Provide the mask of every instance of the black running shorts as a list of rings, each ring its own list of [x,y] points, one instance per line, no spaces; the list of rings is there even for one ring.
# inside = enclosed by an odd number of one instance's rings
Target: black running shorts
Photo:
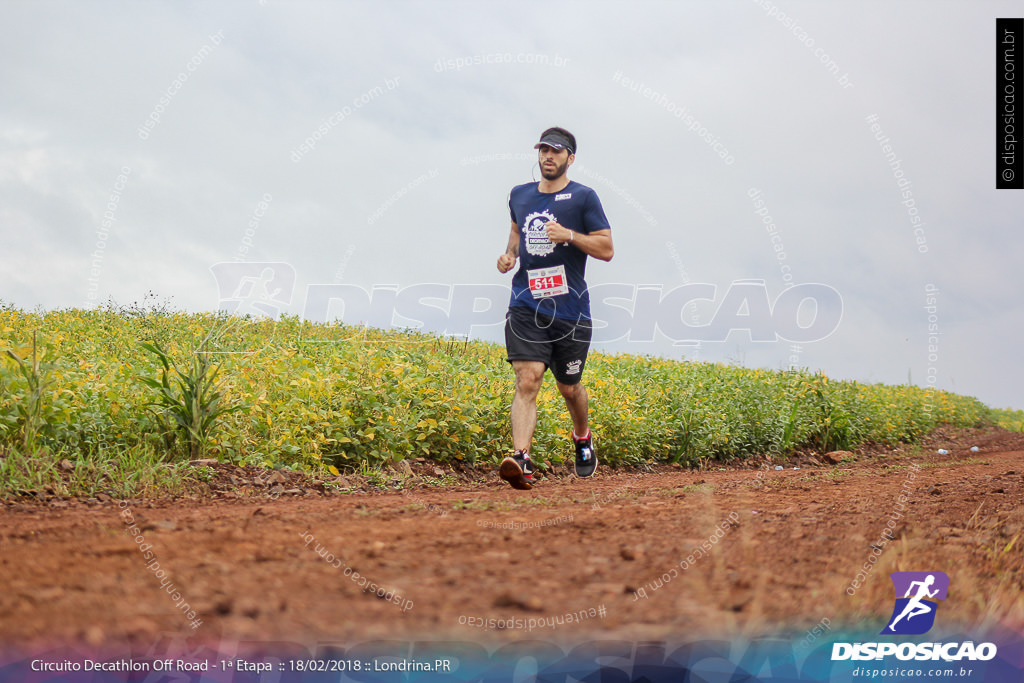
[[[557,381],[567,386],[580,383],[592,337],[592,323],[588,320],[576,321],[550,317],[522,306],[511,306],[506,316],[505,337],[509,363],[520,360],[543,362],[552,372]]]

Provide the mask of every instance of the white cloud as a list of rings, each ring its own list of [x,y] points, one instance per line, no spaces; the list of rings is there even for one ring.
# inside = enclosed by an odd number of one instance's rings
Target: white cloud
[[[0,84],[6,100],[0,144],[0,195],[3,199],[2,297],[24,307],[81,305],[97,228],[121,167],[132,168],[104,254],[101,299],[135,300],[151,289],[190,309],[217,305],[210,264],[235,256],[258,201],[273,196],[252,237],[251,258],[292,263],[300,284],[333,282],[343,262],[345,280],[365,286],[422,282],[502,283],[492,265],[507,236],[507,189],[531,179],[532,163],[517,158],[466,165],[467,156],[531,152],[540,129],[556,123],[576,131],[580,144],[578,179],[597,188],[616,229],[617,258],[610,264],[591,264],[592,282],[681,284],[683,275],[724,288],[735,279],[761,278],[776,294],[783,286],[781,265],[747,191],[758,187],[772,213],[794,280],[827,282],[842,293],[846,312],[840,331],[803,354],[831,375],[892,382],[921,377],[921,292],[928,281],[941,286],[949,352],[939,384],[957,382],[992,404],[1024,406],[1024,398],[1003,380],[1022,369],[1020,358],[991,336],[1019,336],[1021,194],[992,190],[991,39],[1001,3],[883,5],[786,3],[812,47],[754,3],[282,3],[18,3],[8,7],[0,33]],[[895,178],[865,118],[873,113],[891,140],[926,225],[929,252],[920,255]],[[747,363],[776,367],[788,359],[787,345],[753,346],[735,340],[703,349],[703,358],[743,357]],[[685,107],[735,157],[729,166],[672,111]],[[665,95],[660,102],[622,87],[616,72]],[[137,132],[159,104],[161,118],[145,140]],[[291,154],[315,134],[315,145],[295,163]],[[820,55],[827,55],[841,72],[832,75]]]

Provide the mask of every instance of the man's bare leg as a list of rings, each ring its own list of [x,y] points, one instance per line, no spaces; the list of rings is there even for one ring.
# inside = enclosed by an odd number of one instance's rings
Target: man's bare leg
[[[565,401],[573,422],[574,469],[578,477],[586,477],[592,476],[597,466],[597,459],[588,424],[588,397],[585,387],[580,383],[573,385],[566,385],[559,382],[557,385]]]
[[[557,386],[564,399],[572,420],[574,431],[577,436],[585,436],[588,431],[588,395],[584,386],[580,383],[572,385],[566,385],[558,382]]]
[[[517,489],[532,489],[532,471],[528,461],[531,444],[537,421],[537,398],[541,387],[546,366],[542,361],[513,361],[512,365],[516,376],[515,391],[511,409],[511,420],[514,450],[525,455],[526,462],[520,463],[513,458],[504,458],[499,470],[500,477]]]
[[[511,408],[511,416],[513,443],[513,449],[528,452],[531,446],[537,420],[537,399],[542,383],[545,370],[545,364],[537,361],[513,361],[512,365],[515,372],[515,394]]]

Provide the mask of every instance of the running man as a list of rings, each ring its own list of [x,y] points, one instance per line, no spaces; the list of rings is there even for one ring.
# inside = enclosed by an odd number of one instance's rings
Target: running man
[[[614,252],[609,223],[595,190],[569,179],[566,172],[575,160],[576,139],[568,130],[556,127],[545,130],[536,146],[542,180],[513,187],[509,197],[511,228],[506,250],[497,260],[498,271],[505,274],[521,261],[512,281],[512,294],[506,320],[505,336],[508,359],[515,373],[515,394],[510,412],[514,454],[501,462],[499,475],[516,489],[531,489],[533,469],[529,453],[537,420],[537,399],[546,369],[550,368],[572,419],[576,474],[582,478],[593,475],[598,462],[588,422],[588,396],[581,379],[592,336],[589,295],[584,278],[587,256],[610,262]]]
[[[932,611],[933,607],[923,603],[923,598],[933,598],[939,591],[938,587],[933,591],[927,590],[935,583],[935,576],[930,574],[922,581],[917,581],[911,582],[906,593],[903,597],[908,598],[917,586],[917,593],[909,600],[904,609],[893,621],[888,627],[889,631],[894,631],[894,626],[902,619],[906,616],[908,621],[914,617],[922,614],[926,614]]]

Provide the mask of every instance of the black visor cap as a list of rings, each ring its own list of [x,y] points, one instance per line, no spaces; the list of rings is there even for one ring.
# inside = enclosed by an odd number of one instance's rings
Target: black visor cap
[[[550,132],[542,136],[541,140],[535,145],[535,149],[539,149],[541,146],[545,145],[557,150],[568,149],[570,154],[574,154],[575,152],[569,139],[562,135],[556,132]]]

